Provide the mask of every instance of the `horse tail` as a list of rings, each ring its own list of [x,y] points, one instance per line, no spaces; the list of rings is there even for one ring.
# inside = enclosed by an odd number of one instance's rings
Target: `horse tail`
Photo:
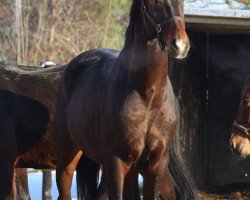
[[[174,140],[171,145],[169,155],[170,153],[169,166],[170,173],[174,181],[174,185],[176,194],[176,199],[181,200],[198,200],[198,197],[196,191],[196,187],[193,179],[190,174],[185,165],[181,159],[179,154],[177,153],[176,142],[176,138],[174,138]]]
[[[174,186],[176,194],[176,199],[181,200],[197,200],[199,199],[197,195],[197,189],[195,185],[194,181],[190,173],[182,160],[178,150],[178,142],[180,126],[180,116],[179,118],[180,112],[178,102],[176,102],[177,108],[177,114],[178,120],[177,129],[174,137],[170,147],[169,156],[169,170],[174,182]]]
[[[77,191],[78,199],[91,200],[95,199],[97,192],[98,183],[99,179],[99,175],[100,165],[95,162],[87,157],[88,156],[82,156],[78,163],[76,170],[76,175]]]

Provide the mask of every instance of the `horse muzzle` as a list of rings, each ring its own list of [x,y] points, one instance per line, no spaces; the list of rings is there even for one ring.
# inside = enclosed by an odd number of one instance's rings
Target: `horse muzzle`
[[[184,59],[187,55],[189,51],[190,47],[190,45],[189,40],[185,41],[184,41],[181,39],[174,39],[171,44],[172,54],[171,56],[176,59],[179,60]]]
[[[242,138],[242,137],[237,135],[233,135],[231,138],[230,142],[231,144],[231,149],[234,154],[240,156],[245,156],[250,155],[250,143],[248,139],[246,138]]]

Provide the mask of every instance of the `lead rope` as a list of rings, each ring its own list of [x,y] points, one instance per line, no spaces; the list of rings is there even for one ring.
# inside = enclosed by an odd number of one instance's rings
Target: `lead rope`
[[[237,128],[245,133],[246,135],[250,136],[250,128],[247,128],[237,123],[236,120],[235,120],[233,124],[234,127]]]

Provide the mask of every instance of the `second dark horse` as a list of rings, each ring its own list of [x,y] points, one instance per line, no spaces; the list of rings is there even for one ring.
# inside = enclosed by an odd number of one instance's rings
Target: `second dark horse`
[[[143,190],[143,200],[164,199],[183,199],[194,200],[196,196],[185,175],[178,177],[183,171],[177,164],[170,167],[169,162],[169,154],[172,140],[177,129],[178,119],[178,105],[168,78],[168,56],[178,59],[186,58],[189,48],[189,40],[185,30],[183,8],[183,0],[133,0],[129,24],[126,34],[125,46],[119,55],[117,51],[101,49],[94,50],[83,53],[72,60],[64,72],[61,83],[56,114],[55,130],[55,142],[58,159],[57,168],[57,183],[59,191],[59,199],[70,199],[70,190],[72,175],[81,156],[85,155],[89,157],[84,164],[78,166],[78,171],[85,170],[82,175],[85,179],[82,184],[83,193],[79,192],[80,197],[84,199],[95,199],[126,200],[141,199],[138,195],[138,173],[144,177]],[[99,169],[98,164],[102,165],[103,172],[100,185],[97,192],[97,176]],[[78,183],[83,180],[78,176]],[[90,170],[94,171],[94,179]],[[169,169],[177,171],[171,173]],[[173,182],[172,175],[176,181]]]

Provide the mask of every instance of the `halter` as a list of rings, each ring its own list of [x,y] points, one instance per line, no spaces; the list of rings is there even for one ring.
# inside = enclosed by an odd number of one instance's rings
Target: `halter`
[[[161,31],[165,28],[170,24],[175,21],[179,21],[184,22],[184,19],[180,16],[173,16],[164,20],[160,23],[156,23],[154,19],[152,18],[147,10],[145,4],[144,6],[144,1],[142,1],[142,12],[144,15],[144,22],[146,30],[149,33],[146,23],[146,18],[148,19],[150,23],[154,26],[157,34],[157,39],[160,47],[163,52],[167,52],[168,50],[168,49],[160,40],[160,35]]]
[[[235,120],[233,124],[233,128],[234,127],[240,130],[246,134],[246,135],[250,136],[250,128],[247,128],[237,123],[236,120]]]

